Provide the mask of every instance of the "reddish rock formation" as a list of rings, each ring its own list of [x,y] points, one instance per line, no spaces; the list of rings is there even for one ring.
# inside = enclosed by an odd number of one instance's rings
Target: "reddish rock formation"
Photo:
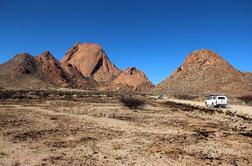
[[[134,67],[129,67],[118,75],[112,82],[112,87],[116,88],[125,87],[130,87],[134,90],[141,91],[148,91],[155,86],[148,80],[148,79],[144,73],[144,72],[138,70]]]
[[[123,72],[122,72],[114,65],[110,61],[103,49],[98,44],[77,44],[67,52],[60,63],[55,59],[51,53],[47,51],[35,57],[28,54],[19,54],[7,63],[0,65],[1,70],[0,75],[3,81],[0,81],[0,86],[8,86],[8,80],[13,83],[13,87],[36,87],[36,85],[42,85],[40,87],[62,87],[77,88],[92,89],[96,88],[101,89],[118,89],[117,87],[136,90],[144,90],[146,91],[153,87],[152,83],[148,80],[144,73],[139,71],[134,68],[130,68]],[[22,85],[17,82],[24,82]]]
[[[47,51],[34,58],[27,53],[19,54],[12,59],[5,63],[0,65],[0,87],[15,87],[25,88],[29,87],[34,88],[45,88],[49,86],[92,89],[97,86],[96,82],[97,80],[99,88],[109,89],[112,88],[112,90],[129,89],[144,91],[148,91],[154,86],[147,78],[143,72],[139,71],[135,68],[129,68],[122,72],[114,65],[109,60],[102,48],[96,44],[77,44],[67,52],[61,64]],[[252,73],[243,73],[237,70],[231,65],[217,54],[209,50],[198,50],[191,53],[185,60],[184,64],[179,67],[173,74],[158,85],[154,90],[164,93],[168,93],[178,95],[187,95],[192,96],[213,93],[222,93],[234,95],[251,95],[252,91]]]
[[[60,85],[64,87],[71,87],[72,83],[70,78],[65,71],[61,68],[60,64],[52,55],[49,51],[45,51],[45,52],[35,57],[34,59],[36,62],[42,77],[46,79],[51,83],[56,85]]]
[[[101,46],[94,44],[85,43],[83,44],[77,44],[67,52],[61,61],[62,66],[67,72],[71,73],[71,70],[73,70],[81,72],[83,76],[90,78],[91,76],[95,81],[100,82],[107,83],[112,81],[120,72],[120,71],[116,66],[111,63]]]
[[[252,92],[252,88],[244,78],[244,73],[237,70],[231,65],[221,57],[217,54],[209,50],[195,50],[186,58],[184,63],[170,76],[159,84],[155,89],[157,91],[165,92],[177,95],[187,95],[192,96],[200,94],[218,93],[222,93],[236,95],[240,95],[247,94]]]
[[[61,66],[59,62],[55,59],[49,51],[47,51],[39,55],[34,58],[36,62],[40,72],[42,72],[43,76],[44,77],[50,82],[53,84],[63,87],[82,88],[88,89],[93,88],[94,88],[95,84],[95,82],[86,78],[78,72],[75,68],[70,68],[69,66],[69,73],[64,70]]]
[[[16,71],[23,74],[28,74],[35,73],[37,69],[36,64],[33,58],[30,54],[24,53],[16,55],[13,59],[9,61],[10,66],[8,67],[13,68],[15,68]]]
[[[252,73],[250,72],[246,72],[242,74],[244,74],[244,79],[247,83],[248,81],[248,83],[252,88]]]
[[[7,62],[3,64],[0,65],[0,87],[7,88],[21,88],[23,89],[30,88],[34,89],[39,88],[44,88],[53,87],[46,78],[46,75],[40,74],[41,73],[36,61],[31,55],[26,53],[21,53],[23,54],[18,54],[13,58]],[[43,77],[45,79],[42,79],[42,75]]]
[[[82,74],[72,73],[71,75],[66,72],[60,65],[60,64],[53,56],[49,51],[47,51],[35,57],[29,54],[25,53],[16,55],[14,58],[5,63],[0,65],[0,87],[29,88],[39,88],[58,87],[81,88],[89,89],[91,88],[93,89],[96,83],[92,80],[86,79]]]

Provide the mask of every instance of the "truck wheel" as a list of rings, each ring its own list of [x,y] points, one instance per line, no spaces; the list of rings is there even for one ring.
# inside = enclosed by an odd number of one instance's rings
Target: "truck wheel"
[[[212,103],[211,106],[213,109],[215,107],[214,103]]]

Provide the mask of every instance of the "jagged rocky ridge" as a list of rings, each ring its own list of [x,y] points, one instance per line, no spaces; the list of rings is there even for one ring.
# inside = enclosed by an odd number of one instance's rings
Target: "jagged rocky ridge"
[[[27,53],[19,54],[9,61],[1,65],[0,64],[1,73],[2,81],[0,81],[0,87],[6,88],[10,87],[17,88],[37,88],[60,87],[74,88],[91,89],[98,89],[102,88],[106,90],[115,90],[119,87],[127,87],[132,90],[142,90],[149,91],[153,86],[144,73],[133,68],[130,76],[124,75],[125,71],[122,71],[112,64],[102,47],[96,44],[88,43],[78,43],[68,50],[61,62],[58,62],[49,51],[47,51],[35,57]]]

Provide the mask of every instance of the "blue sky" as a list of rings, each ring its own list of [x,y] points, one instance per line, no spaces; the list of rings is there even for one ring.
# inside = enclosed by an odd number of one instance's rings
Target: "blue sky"
[[[207,48],[212,50],[218,53],[238,69],[242,71],[252,71],[252,0],[91,0],[64,0],[0,0],[0,64],[11,58],[16,54],[22,52],[28,52],[34,56],[48,49],[59,60],[63,57],[64,53],[77,41],[82,42],[94,42],[102,45],[112,62],[117,65],[120,69],[124,69],[129,66],[134,66],[144,71],[150,80],[155,84],[163,80],[175,70],[183,61],[187,54],[196,49]]]

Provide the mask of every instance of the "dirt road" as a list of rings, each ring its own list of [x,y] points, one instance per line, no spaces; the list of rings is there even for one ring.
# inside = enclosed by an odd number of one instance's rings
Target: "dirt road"
[[[229,105],[225,108],[218,108],[220,109],[224,111],[224,112],[228,110],[232,112],[244,115],[247,115],[251,117],[252,119],[252,106],[234,105],[230,104],[232,105]],[[189,100],[187,100],[173,99],[170,98],[163,101],[172,101],[172,102],[188,104],[193,105],[205,107],[205,106],[204,102],[200,102]]]
[[[88,96],[75,99],[40,99],[4,100],[0,101],[0,165],[6,166],[17,165],[108,165],[205,165],[252,165],[252,121],[219,113],[210,114],[197,110],[191,110],[171,104],[162,104],[146,100],[144,106],[138,109],[130,109],[122,104],[117,97],[95,96]]]

